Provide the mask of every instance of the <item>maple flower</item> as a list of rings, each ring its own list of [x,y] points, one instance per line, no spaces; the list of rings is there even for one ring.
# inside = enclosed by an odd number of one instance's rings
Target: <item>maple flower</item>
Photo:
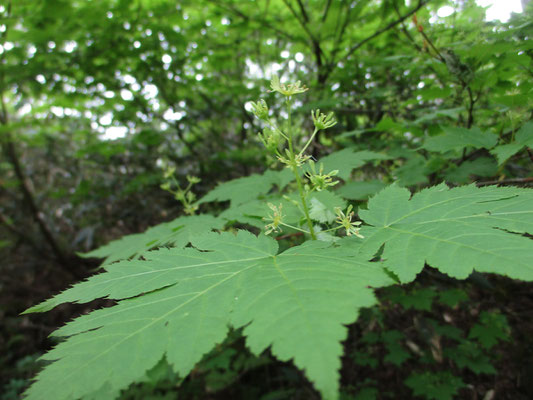
[[[331,112],[327,115],[322,113],[321,114],[319,109],[318,109],[313,112],[312,110],[311,113],[313,121],[313,122],[317,130],[322,130],[330,128],[337,124],[337,121],[335,120],[333,112]]]
[[[273,211],[273,215],[268,215],[268,218],[264,218],[264,220],[269,220],[273,222],[265,226],[265,234],[268,235],[273,232],[281,232],[280,223],[281,225],[283,217],[282,212],[282,204],[280,204],[278,208],[271,203],[268,203],[268,207]]]
[[[312,160],[309,160],[309,164],[312,172],[308,172],[307,175],[310,181],[313,186],[317,191],[321,191],[327,188],[327,187],[334,186],[340,182],[338,181],[334,181],[333,177],[337,175],[339,171],[338,170],[334,170],[324,175],[324,167],[322,163],[317,174],[315,164]]]
[[[299,167],[300,167],[307,162],[310,158],[311,157],[307,155],[297,154],[292,158],[289,150],[285,148],[286,157],[280,154],[277,157],[278,161],[279,161],[284,164],[286,168],[291,168],[292,166]]]
[[[250,102],[251,106],[251,112],[259,119],[264,121],[268,121],[268,117],[269,111],[268,107],[265,101],[261,99],[262,100],[260,100],[256,102]]]
[[[284,84],[280,83],[279,77],[274,74],[271,80],[271,87],[272,91],[278,92],[286,96],[291,96],[295,94],[302,93],[309,89],[304,85],[303,86],[299,80],[295,83],[288,84]]]
[[[359,233],[360,229],[361,221],[357,221],[351,222],[354,215],[354,211],[352,211],[352,205],[349,205],[345,214],[338,206],[335,210],[337,215],[336,222],[340,225],[345,228],[347,236],[355,235],[360,238],[364,238],[364,236]]]

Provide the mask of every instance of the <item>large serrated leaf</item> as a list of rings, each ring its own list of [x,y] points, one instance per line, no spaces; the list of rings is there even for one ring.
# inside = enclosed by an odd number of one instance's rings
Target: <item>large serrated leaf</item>
[[[519,234],[533,232],[533,190],[529,189],[467,186],[450,189],[444,184],[421,191],[412,197],[408,190],[392,184],[369,201],[368,210],[360,211],[359,215],[369,226],[363,227],[361,232],[365,237],[362,248],[363,253],[371,257],[381,246],[385,245],[382,256],[387,267],[398,276],[401,282],[410,282],[421,271],[426,263],[453,277],[464,279],[473,271],[496,273],[523,280],[533,280],[533,241]]]
[[[32,310],[45,310],[65,302],[86,302],[101,296],[119,300],[116,306],[94,311],[69,323],[54,334],[69,337],[42,358],[54,361],[44,368],[26,394],[28,399],[47,399],[62,400],[113,395],[139,379],[164,356],[174,370],[184,377],[205,354],[224,339],[230,326],[244,329],[248,346],[256,355],[270,347],[273,354],[281,360],[291,360],[302,369],[326,399],[337,399],[342,339],[346,338],[346,325],[356,320],[359,308],[373,305],[376,301],[371,288],[392,284],[391,280],[378,263],[369,263],[360,257],[353,239],[344,239],[339,247],[330,247],[322,242],[309,242],[277,255],[277,242],[271,238],[240,231],[237,235],[212,233],[192,239],[193,248],[165,248],[145,254],[146,260],[124,261],[106,266],[107,271],[75,286]]]

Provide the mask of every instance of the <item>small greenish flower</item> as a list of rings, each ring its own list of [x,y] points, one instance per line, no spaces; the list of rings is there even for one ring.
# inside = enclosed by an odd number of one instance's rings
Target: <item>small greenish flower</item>
[[[173,176],[176,170],[177,169],[173,166],[168,166],[170,167],[167,167],[164,173],[164,178],[167,179]]]
[[[352,205],[349,205],[345,213],[338,207],[334,209],[337,215],[336,221],[341,227],[345,228],[347,236],[355,235],[360,238],[364,238],[364,236],[359,233],[360,229],[361,221],[357,221],[351,222],[355,212],[352,211]]]
[[[273,211],[273,215],[268,215],[268,217],[263,219],[268,221],[272,221],[271,223],[265,226],[265,234],[268,235],[273,232],[281,232],[280,226],[282,222],[283,217],[282,210],[282,204],[280,204],[278,208],[271,203],[268,203],[268,207]]]
[[[295,83],[287,84],[281,84],[278,76],[274,74],[271,80],[271,87],[272,91],[278,92],[288,97],[299,93],[303,93],[309,89],[304,85],[303,86],[299,80]]]
[[[189,191],[188,191],[186,195],[187,201],[188,203],[192,203],[196,198],[196,196],[193,192]]]
[[[337,121],[335,120],[333,112],[330,112],[330,113],[326,115],[322,113],[321,114],[319,109],[316,110],[311,112],[312,117],[314,125],[317,130],[322,130],[327,129],[336,125]]]
[[[310,158],[310,156],[301,154],[294,155],[294,159],[292,159],[290,151],[287,149],[285,149],[286,157],[280,154],[276,158],[282,163],[286,165],[286,167],[293,167],[291,166],[299,167],[305,164]]]
[[[257,118],[264,121],[268,121],[269,115],[269,110],[267,105],[265,101],[261,99],[257,102],[251,102],[252,112]]]
[[[338,170],[334,170],[326,174],[323,173],[324,169],[323,164],[320,164],[320,168],[317,174],[314,161],[310,160],[309,159],[309,163],[311,170],[307,175],[314,189],[318,191],[322,191],[328,187],[334,186],[340,182],[334,179],[333,181],[333,177],[337,175],[339,171]]]
[[[186,203],[185,192],[181,190],[177,190],[174,195],[176,200],[181,201],[179,202]]]
[[[269,128],[265,128],[262,133],[263,134],[259,133],[259,138],[269,152],[274,153],[278,150],[279,145],[281,144],[282,138],[278,131]]]
[[[164,182],[164,183],[160,185],[161,189],[166,190],[164,191],[169,191],[171,189],[171,185],[170,182]]]
[[[184,208],[184,212],[188,215],[194,215],[195,213],[198,209],[198,205],[192,204],[187,204]]]
[[[201,179],[195,176],[187,175],[186,178],[188,182],[192,185],[196,184],[202,181],[201,180]]]

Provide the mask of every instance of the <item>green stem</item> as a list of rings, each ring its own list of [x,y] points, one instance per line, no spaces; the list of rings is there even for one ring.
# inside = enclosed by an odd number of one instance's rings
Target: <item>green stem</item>
[[[308,234],[310,234],[311,233],[305,230],[292,225],[280,222],[279,225],[280,225],[297,230],[298,231]]]
[[[288,142],[291,158],[290,163],[291,169],[296,179],[298,189],[303,210],[305,218],[306,218],[310,236],[311,236],[312,240],[316,240],[316,235],[314,231],[313,224],[309,215],[309,211],[305,197],[305,193],[300,175],[298,169],[296,162],[296,157],[294,152],[293,143],[292,129],[291,122],[291,101],[289,96],[286,101],[288,113],[288,132],[289,138]]]
[[[307,148],[311,143],[313,140],[315,136],[318,131],[318,130],[316,127],[312,135],[308,141],[305,145],[304,148],[300,151],[299,155],[301,156]]]

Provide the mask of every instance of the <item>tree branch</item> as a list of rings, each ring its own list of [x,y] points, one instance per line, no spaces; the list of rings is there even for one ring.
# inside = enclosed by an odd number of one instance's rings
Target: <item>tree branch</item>
[[[349,49],[345,56],[344,56],[338,61],[344,61],[357,50],[365,44],[370,41],[377,37],[383,33],[393,28],[415,13],[420,9],[432,0],[419,0],[418,4],[411,10],[407,13],[395,20],[390,23],[386,26],[378,30]]]

